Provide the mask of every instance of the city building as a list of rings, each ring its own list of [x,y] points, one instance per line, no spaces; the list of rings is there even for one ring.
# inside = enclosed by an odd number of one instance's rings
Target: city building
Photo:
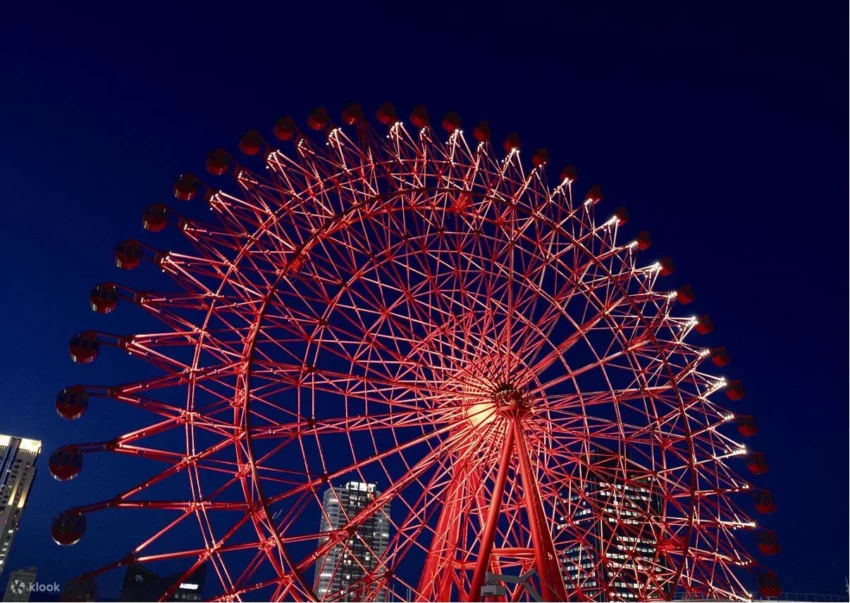
[[[386,502],[381,509],[361,522],[354,533],[350,535],[346,542],[333,546],[327,554],[320,557],[315,568],[314,591],[319,600],[352,601],[362,600],[365,596],[361,595],[362,589],[371,585],[362,583],[361,579],[376,568],[388,545],[390,533],[390,503]],[[329,488],[323,495],[323,515],[320,526],[320,532],[333,531],[345,526],[351,518],[357,515],[380,494],[375,484],[352,481],[341,487]],[[367,595],[370,600],[387,601],[387,591]]]
[[[41,450],[41,441],[0,434],[0,576],[2,574],[9,557],[11,546],[20,524],[20,520],[36,475],[36,461]]]
[[[127,567],[121,589],[120,601],[160,601],[165,593],[180,579],[184,572],[180,572],[166,576],[160,576],[147,568],[139,564],[132,564]],[[181,580],[177,589],[168,596],[167,601],[201,601],[206,573],[206,565],[201,565],[187,577]]]
[[[14,571],[10,574],[2,602],[15,602],[24,603],[29,601],[32,592],[36,583],[36,575],[37,571],[35,567],[29,567]]]
[[[569,531],[571,544],[560,553],[565,585],[568,593],[574,592],[579,597],[597,601],[616,600],[648,600],[665,598],[660,585],[661,579],[652,577],[666,571],[656,554],[658,538],[655,518],[661,517],[662,499],[653,489],[651,480],[636,476],[628,460],[616,455],[605,455],[595,452],[590,455],[590,464],[581,468],[581,487],[568,493],[562,501],[564,510],[556,529]]]

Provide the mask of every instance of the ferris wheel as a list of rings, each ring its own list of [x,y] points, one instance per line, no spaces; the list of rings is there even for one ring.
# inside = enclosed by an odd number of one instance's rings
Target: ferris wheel
[[[81,364],[118,349],[152,366],[155,374],[132,383],[69,386],[57,396],[57,412],[66,419],[79,419],[91,405],[127,404],[149,420],[107,442],[63,446],[49,459],[53,477],[65,481],[80,475],[85,455],[101,451],[144,459],[158,469],[114,497],[64,511],[53,521],[52,536],[61,545],[75,545],[104,510],[139,509],[163,519],[157,531],[140,534],[133,550],[115,551],[115,561],[82,576],[66,591],[71,599],[100,575],[136,563],[180,568],[162,598],[170,597],[192,573],[206,567],[205,597],[220,600],[528,600],[535,591],[545,600],[638,600],[692,597],[746,600],[753,572],[764,595],[779,594],[779,582],[746,551],[751,543],[767,555],[780,551],[775,533],[757,528],[748,508],[769,514],[776,507],[771,495],[738,475],[738,465],[760,474],[768,468],[763,455],[746,449],[735,437],[756,434],[755,419],[723,407],[745,395],[742,385],[714,374],[730,360],[724,347],[706,347],[699,338],[714,329],[708,316],[693,317],[681,307],[695,300],[692,287],[664,285],[674,263],[646,256],[652,241],[646,232],[624,241],[625,209],[600,213],[600,188],[578,195],[574,167],[552,175],[545,149],[523,162],[516,134],[497,151],[483,122],[467,137],[453,112],[432,129],[425,108],[417,107],[405,125],[389,103],[377,110],[378,133],[353,103],[344,109],[340,126],[321,108],[310,114],[305,133],[287,116],[276,123],[273,136],[288,148],[279,150],[256,130],[243,135],[239,157],[220,149],[208,154],[204,178],[185,173],[174,182],[174,204],[157,203],[144,211],[143,226],[153,234],[174,227],[184,241],[167,251],[133,239],[114,247],[116,265],[127,270],[150,264],[171,280],[161,291],[136,290],[122,283],[102,282],[90,292],[92,309],[110,314],[121,302],[157,319],[161,329],[137,334],[80,331],[70,342],[71,358]],[[366,493],[339,508],[348,484]],[[532,576],[496,584],[498,576]]]

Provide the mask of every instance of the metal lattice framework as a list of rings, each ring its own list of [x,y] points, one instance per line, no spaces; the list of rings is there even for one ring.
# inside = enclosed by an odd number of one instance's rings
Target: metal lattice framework
[[[183,578],[207,565],[207,595],[221,599],[314,600],[314,565],[333,547],[347,551],[363,523],[390,502],[389,545],[365,559],[362,552],[321,571],[355,573],[348,593],[323,593],[327,599],[479,600],[486,573],[521,575],[533,569],[543,599],[658,599],[695,596],[748,600],[739,570],[756,566],[738,538],[756,523],[736,503],[751,486],[729,467],[746,449],[728,435],[734,415],[715,401],[721,389],[737,399],[743,390],[704,370],[708,359],[726,359],[692,341],[699,319],[677,316],[677,302],[689,302],[693,292],[658,289],[659,276],[670,266],[639,260],[650,240],[617,241],[626,214],[596,218],[597,193],[575,198],[572,172],[547,185],[545,152],[534,155],[534,167],[523,166],[515,138],[504,156],[493,149],[481,127],[471,143],[450,119],[447,140],[426,124],[412,128],[388,118],[388,135],[379,135],[349,107],[346,127],[336,127],[321,111],[310,118],[313,129],[324,132],[324,145],[296,132],[287,119],[275,130],[280,139],[292,138],[292,151],[274,150],[254,132],[239,145],[256,171],[221,150],[211,154],[206,166],[224,178],[183,176],[175,184],[176,197],[208,204],[214,220],[199,221],[161,204],[145,213],[148,230],[175,223],[193,250],[162,252],[132,240],[115,249],[119,266],[132,269],[141,259],[157,265],[178,290],[154,294],[107,283],[92,292],[95,309],[111,312],[120,297],[161,320],[162,332],[121,336],[86,331],[72,341],[72,357],[88,362],[105,346],[114,346],[156,367],[157,377],[110,387],[80,386],[64,391],[66,397],[111,399],[149,412],[150,422],[109,442],[65,447],[50,468],[63,479],[77,475],[83,453],[106,451],[149,459],[161,465],[157,473],[111,499],[62,513],[54,525],[56,539],[68,545],[83,536],[85,516],[100,509],[142,508],[164,515],[161,531],[140,538],[138,547],[86,578],[136,562],[180,561]],[[348,480],[375,483],[379,493],[335,530],[319,532],[323,492]],[[196,533],[197,544],[159,547],[178,528]],[[507,599],[528,599],[525,591],[508,583]]]

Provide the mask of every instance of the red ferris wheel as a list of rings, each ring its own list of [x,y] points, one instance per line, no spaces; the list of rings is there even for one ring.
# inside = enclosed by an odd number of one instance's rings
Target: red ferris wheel
[[[672,261],[644,259],[652,240],[646,232],[625,243],[619,231],[628,218],[624,208],[599,218],[599,187],[578,196],[571,166],[552,179],[545,149],[524,166],[515,134],[497,151],[483,122],[468,139],[451,113],[433,130],[421,106],[404,125],[387,103],[377,113],[383,134],[367,124],[358,105],[348,105],[338,126],[322,108],[310,115],[306,134],[288,117],[276,123],[273,135],[290,149],[279,151],[254,130],[240,139],[240,158],[220,149],[209,154],[204,179],[185,173],[174,182],[175,205],[155,204],[144,212],[144,229],[157,233],[170,224],[182,235],[184,249],[165,252],[133,239],[115,247],[116,264],[125,270],[152,263],[172,280],[168,292],[137,291],[122,284],[102,283],[91,291],[91,308],[102,314],[127,301],[162,323],[157,332],[123,335],[85,330],[70,340],[73,361],[90,363],[108,346],[150,363],[156,373],[140,381],[107,386],[75,385],[60,392],[56,408],[65,419],[79,419],[91,400],[129,405],[150,418],[136,430],[105,442],[63,446],[50,459],[51,473],[61,481],[78,476],[87,453],[104,452],[148,459],[158,470],[114,497],[59,513],[51,529],[58,544],[71,545],[82,539],[91,514],[106,509],[140,509],[163,518],[160,527],[111,563],[86,573],[76,586],[131,564],[180,563],[164,599],[203,566],[208,577],[205,597],[226,600],[544,600],[750,599],[746,576],[754,572],[763,595],[779,594],[779,581],[752,558],[742,540],[769,555],[780,551],[774,532],[757,529],[746,506],[767,514],[776,508],[770,493],[752,486],[733,469],[739,464],[761,474],[766,460],[731,436],[756,434],[754,419],[725,409],[718,398],[742,399],[744,388],[705,369],[729,363],[725,348],[706,348],[697,338],[713,330],[710,318],[685,316],[679,307],[694,300],[690,286],[669,290],[660,283],[673,271]],[[350,484],[366,493],[341,506],[341,494]]]

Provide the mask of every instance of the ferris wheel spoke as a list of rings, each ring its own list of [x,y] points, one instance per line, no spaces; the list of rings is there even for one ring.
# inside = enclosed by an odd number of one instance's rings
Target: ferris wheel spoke
[[[410,353],[405,356],[393,351],[381,342],[385,337],[379,334],[376,336],[372,335],[364,337],[374,331],[364,325],[360,329],[363,335],[359,335],[353,332],[347,337],[351,342],[364,341],[372,348],[382,353],[386,353],[397,359],[399,368],[403,368],[407,370],[420,370],[420,365],[413,360],[417,352],[416,344],[411,338],[412,349]],[[362,363],[361,359],[353,358],[350,353],[345,350],[345,340],[339,339],[326,339],[324,343],[335,343],[335,346],[325,347],[329,352],[349,361]],[[381,364],[374,363],[369,366],[378,369],[388,366],[384,360]],[[342,333],[338,327],[334,327],[335,331]],[[393,337],[387,341],[394,341],[397,339]]]
[[[184,550],[157,554],[141,555],[135,557],[135,561],[142,564],[160,561],[197,557],[204,555],[210,552],[207,548],[202,549]],[[227,553],[252,550],[255,549],[258,543],[253,542],[242,543],[215,547],[214,552],[219,555]]]
[[[134,486],[129,488],[106,501],[76,508],[80,512],[87,512],[122,505],[146,508],[138,503],[134,501],[127,500],[176,474],[186,466],[194,466],[206,469],[216,470],[215,466],[204,466],[203,461],[219,451],[227,448],[230,444],[230,440],[224,440],[191,458],[177,462],[172,459],[173,464],[144,481]],[[162,457],[152,457],[156,460],[167,461],[175,454],[165,453]],[[216,497],[212,495],[207,499],[211,501]],[[203,508],[203,505],[195,505],[195,508]],[[129,453],[136,455],[135,451],[130,450]],[[157,508],[154,504],[150,508]],[[217,507],[219,505],[211,505]]]
[[[271,423],[267,425],[253,427],[249,431],[251,439],[273,439],[290,438],[300,435],[316,435],[349,433],[387,429],[391,430],[407,427],[435,426],[450,422],[456,423],[463,413],[452,406],[441,409],[414,409],[407,411],[401,411],[381,413],[372,413],[345,417],[309,420],[300,420],[295,422],[279,424]]]
[[[439,366],[434,364],[434,368],[442,368],[463,362],[463,358],[445,358],[441,348],[452,349],[447,343],[442,342],[443,337],[449,333],[445,327],[445,322],[443,327],[438,326],[426,315],[421,311],[428,307],[425,303],[414,302],[417,293],[411,289],[412,299],[408,299],[406,303],[408,308],[413,311],[413,315],[420,317],[420,324],[427,325],[430,330],[420,338],[412,331],[403,327],[396,321],[389,323],[394,327],[403,329],[402,333],[412,342],[416,341],[420,342],[412,345],[411,349],[406,358],[414,358],[424,352],[431,355],[430,349],[434,349],[433,356],[435,360],[444,360],[448,362],[441,362]],[[475,335],[468,330],[459,331],[455,329],[455,334],[460,334],[464,340]],[[451,310],[447,310],[444,318],[452,322]]]
[[[562,276],[565,282],[559,291],[553,295],[548,295],[542,287],[531,284],[535,274],[539,271],[541,282],[546,268],[550,266],[550,262],[541,260],[536,261],[535,270],[523,275],[526,285],[522,290],[528,292],[528,300],[522,300],[514,311],[509,311],[509,316],[534,316],[536,306],[540,299],[545,299],[549,304],[549,310],[536,322],[526,320],[522,321],[522,328],[518,333],[517,339],[521,343],[517,347],[522,357],[527,350],[539,351],[538,341],[547,341],[552,329],[560,318],[565,315],[564,308],[575,295],[580,292],[586,295],[607,285],[607,281],[603,280],[597,283],[583,283],[582,280],[592,266],[592,262],[587,262],[583,265],[563,272],[556,256],[550,272]],[[531,335],[538,335],[539,339],[535,341]],[[534,364],[534,357],[527,364]]]
[[[539,347],[535,352],[535,355],[531,358],[530,369],[530,374],[536,375],[540,375],[555,363],[563,359],[565,353],[578,342],[585,338],[588,332],[598,325],[601,321],[605,319],[606,311],[601,311],[580,325],[576,325],[576,331],[556,346],[540,360],[536,362],[536,356],[541,351]]]
[[[429,281],[424,281],[418,289],[410,289],[408,298],[405,304],[410,313],[420,318],[422,323],[428,325],[429,331],[420,339],[422,343],[415,346],[411,349],[410,355],[417,355],[419,351],[434,348],[434,359],[440,362],[439,369],[446,370],[458,365],[465,366],[469,361],[469,357],[466,351],[466,342],[476,337],[475,333],[470,330],[468,325],[464,326],[458,323],[458,317],[451,305],[453,298],[449,299],[445,294],[447,290],[443,288],[431,298],[423,297],[420,292]],[[449,343],[452,336],[458,338],[464,343],[460,345]],[[442,324],[438,325],[430,315],[433,311],[439,314],[437,318]],[[437,284],[438,280],[435,275],[430,282]],[[446,356],[458,352],[460,356]],[[454,293],[451,289],[447,289],[449,293]]]
[[[324,554],[348,536],[349,530],[356,529],[360,524],[368,519],[382,508],[384,504],[393,499],[409,485],[419,480],[421,476],[445,455],[450,454],[455,447],[470,436],[470,430],[468,429],[450,436],[417,463],[400,478],[368,503],[365,507],[354,515],[347,518],[345,529],[339,529],[335,532],[325,533],[330,534],[322,544],[316,548],[313,552],[297,565],[297,571],[303,571],[309,567],[315,559]],[[360,467],[349,467],[335,475],[330,476],[330,480]],[[385,453],[378,457],[389,456]]]
[[[460,280],[464,277],[457,275],[453,277],[458,284],[451,289],[452,297],[449,303],[457,305],[462,317],[466,317],[462,323],[458,323],[460,338],[454,336],[453,340],[461,340],[453,345],[462,345],[463,363],[461,368],[468,384],[474,387],[486,384],[481,379],[473,376],[470,382],[468,373],[473,365],[477,371],[484,371],[483,378],[493,384],[502,380],[499,372],[501,368],[497,353],[494,357],[494,361],[483,366],[474,360],[501,348],[496,338],[496,310],[489,302],[489,295],[493,292],[488,289],[490,285],[486,277],[486,270],[478,269],[472,279]],[[460,293],[460,299],[456,299],[455,292]]]
[[[455,364],[464,367],[469,366],[475,357],[494,344],[492,336],[487,330],[494,317],[492,309],[481,296],[480,289],[475,287],[483,282],[481,270],[470,279],[463,277],[470,272],[459,273],[457,267],[445,260],[441,260],[447,267],[443,283],[435,296],[438,303],[444,308],[448,321],[445,325],[455,329],[445,333],[445,346],[450,349],[458,349],[461,357]],[[491,380],[495,380],[494,375],[488,375]]]
[[[232,361],[221,364],[214,364],[206,367],[192,368],[180,371],[166,370],[164,375],[135,383],[127,383],[111,388],[105,388],[107,393],[122,401],[132,402],[137,399],[143,402],[147,400],[134,394],[143,391],[165,390],[170,388],[188,385],[190,381],[196,383],[198,387],[211,394],[215,394],[214,390],[209,388],[213,385],[233,389],[225,379],[232,377],[237,373],[238,365]],[[153,402],[149,404],[146,402],[147,406],[154,404],[161,408],[164,406],[162,402]]]
[[[611,405],[645,400],[649,398],[659,399],[665,394],[673,391],[672,385],[640,387],[560,394],[545,397],[546,407],[557,411],[576,412],[583,413],[583,408],[601,405]]]
[[[320,487],[324,482],[354,473],[374,463],[379,463],[385,459],[398,455],[402,451],[450,433],[456,427],[450,424],[434,430],[366,458],[347,465],[328,474],[312,480],[300,486],[270,498],[269,502],[278,502],[299,494],[306,490]],[[448,453],[456,446],[461,438],[458,433],[464,438],[470,437],[470,431],[467,429],[439,440],[439,445],[435,448],[416,465],[420,473],[436,462],[439,456]],[[412,479],[417,476],[410,470],[407,479]],[[382,493],[394,492],[395,488]]]
[[[372,367],[375,363],[361,363],[362,374],[337,372],[318,367],[308,367],[266,362],[255,362],[256,369],[252,373],[259,379],[264,379],[271,383],[279,379],[291,380],[291,388],[308,386],[313,390],[337,395],[341,398],[359,399],[365,402],[379,403],[386,406],[404,408],[412,410],[428,408],[422,405],[437,400],[457,400],[458,392],[437,383],[431,383],[418,378],[397,379],[390,375],[376,374]]]
[[[500,217],[510,224],[500,226],[497,219],[497,228],[503,229],[508,240],[504,242],[506,246],[506,251],[498,251],[494,250],[490,258],[494,269],[488,272],[490,297],[489,302],[501,309],[500,313],[503,317],[502,324],[497,327],[495,339],[498,345],[503,347],[511,354],[513,343],[513,323],[515,319],[514,297],[515,293],[514,272],[515,243],[511,240],[513,235],[515,214],[511,206],[505,209],[505,213],[509,214],[508,218]],[[505,360],[501,362],[499,378],[501,382],[509,382],[512,362],[510,356],[506,355]],[[499,261],[499,256],[503,253],[507,256],[505,265]]]
[[[629,352],[621,350],[597,359],[579,368],[570,370],[540,385],[537,391],[544,392],[566,382],[575,380],[579,376],[593,370],[602,368],[606,366],[611,366],[612,362],[625,358]],[[623,366],[613,365],[613,368],[619,368],[625,370],[631,370]]]
[[[427,524],[428,520],[438,509],[438,502],[445,496],[438,493],[440,489],[438,482],[444,481],[450,474],[450,469],[447,463],[452,460],[452,456],[446,455],[440,462],[428,481],[424,486],[416,501],[410,504],[402,496],[398,496],[396,500],[404,502],[408,512],[403,523],[395,525],[395,532],[389,540],[383,559],[377,552],[370,549],[370,553],[378,560],[378,566],[374,569],[379,575],[393,570],[401,562],[407,551],[413,547],[418,535],[429,529]],[[453,484],[454,480],[449,480],[446,488]],[[464,458],[465,454],[461,453],[457,458]],[[410,585],[405,585],[409,588],[416,590]]]
[[[525,355],[525,351],[530,347],[534,349],[536,345],[530,341],[532,334],[542,334],[544,341],[551,332],[546,323],[553,319],[557,321],[562,312],[561,305],[565,306],[577,289],[571,285],[572,275],[563,274],[558,264],[549,259],[557,233],[550,236],[548,243],[538,238],[529,238],[529,242],[533,244],[537,253],[528,260],[531,267],[526,267],[522,277],[527,284],[523,289],[527,294],[528,299],[520,301],[517,305],[517,314],[521,316],[527,316],[531,319],[525,323],[523,330],[518,333],[518,353],[521,357]],[[554,282],[551,288],[559,291],[551,297],[545,293],[543,282],[547,272],[555,278],[561,276],[566,283],[559,289]],[[549,307],[537,323],[533,323],[538,304],[541,299],[549,301]],[[534,218],[528,222],[533,222],[536,227],[540,227],[539,221]],[[562,301],[563,296],[567,297]]]

